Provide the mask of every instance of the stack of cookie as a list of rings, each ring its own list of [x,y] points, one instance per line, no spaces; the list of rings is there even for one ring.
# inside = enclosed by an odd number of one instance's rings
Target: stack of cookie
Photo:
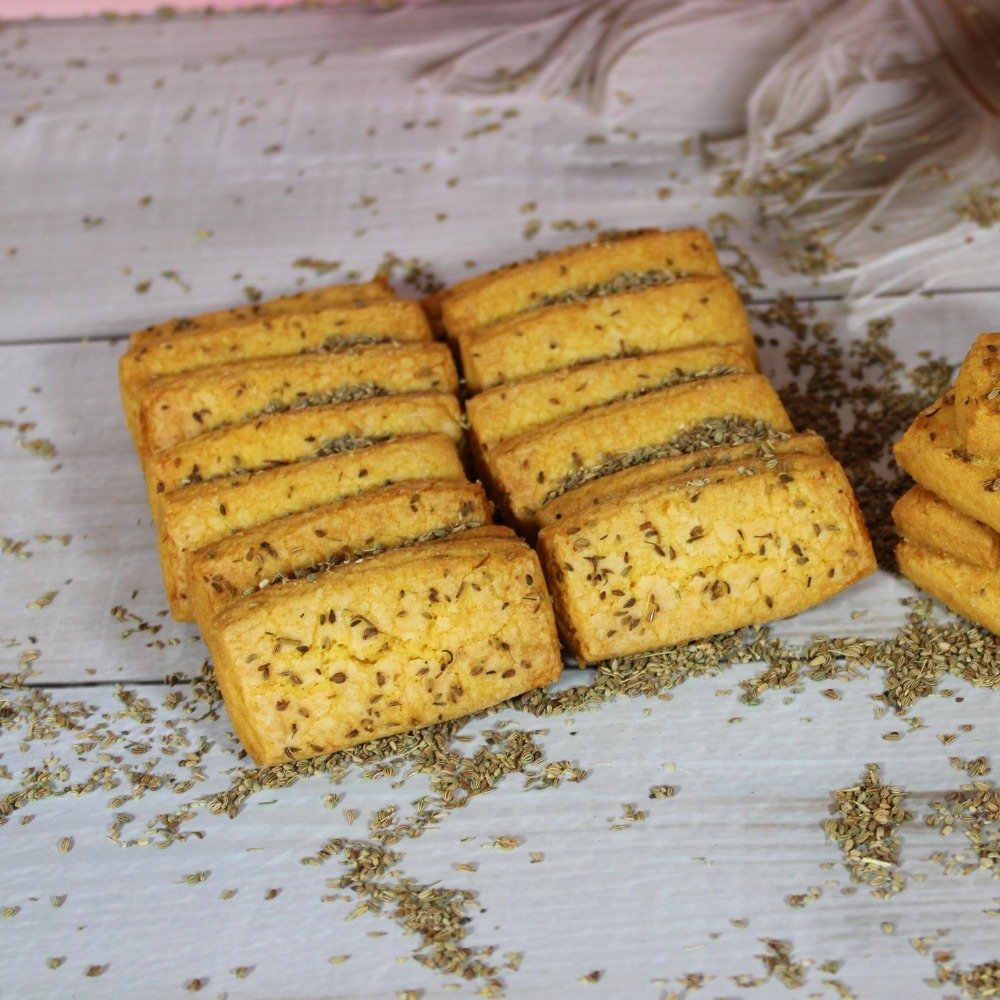
[[[873,553],[848,481],[817,435],[796,434],[774,388],[758,371],[753,339],[740,297],[723,273],[709,237],[698,230],[636,232],[566,250],[472,279],[445,292],[433,304],[460,355],[472,397],[467,404],[474,458],[505,519],[538,542],[565,644],[581,663],[636,653],[797,612],[823,600],[875,568]]]
[[[995,632],[1000,632],[1000,333],[985,333],[976,340],[961,367],[953,389],[917,417],[894,448],[897,461],[918,484],[900,499],[892,513],[902,540],[896,548],[900,572],[950,608]]]
[[[260,764],[301,758],[474,711],[555,679],[560,670],[558,642],[538,559],[509,529],[491,526],[492,509],[480,485],[468,482],[459,450],[463,435],[455,366],[447,345],[435,342],[421,305],[397,299],[383,281],[327,288],[246,308],[177,321],[134,334],[119,367],[126,419],[143,464],[170,606],[175,618],[199,622],[238,736]]]

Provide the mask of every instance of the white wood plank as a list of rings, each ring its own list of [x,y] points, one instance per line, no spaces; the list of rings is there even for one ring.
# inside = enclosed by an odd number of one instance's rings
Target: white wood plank
[[[921,996],[935,961],[914,951],[909,939],[946,932],[936,948],[952,950],[961,969],[995,957],[997,883],[987,871],[952,877],[927,858],[935,851],[960,852],[967,846],[959,831],[946,838],[922,823],[930,804],[965,780],[947,759],[996,753],[995,693],[959,686],[958,698],[928,698],[917,710],[927,727],[886,743],[881,734],[906,723],[873,720],[871,698],[882,688],[878,676],[836,685],[843,699],[831,702],[814,683],[786,704],[786,692],[773,692],[757,709],[741,705],[732,692],[748,667],[676,688],[671,701],[620,701],[577,716],[540,720],[505,712],[508,724],[536,731],[547,760],[570,759],[590,773],[582,783],[526,792],[517,773],[463,809],[446,812],[437,828],[400,845],[396,871],[425,885],[474,890],[467,944],[494,947],[498,966],[511,951],[524,953],[519,970],[502,970],[507,996],[661,997],[689,972],[712,976],[706,996],[785,996],[776,978],[745,994],[726,977],[743,974],[765,977],[763,938],[788,941],[795,961],[807,960],[805,995],[836,996],[824,982],[836,977],[858,997]],[[393,803],[409,816],[413,799],[427,791],[426,778],[364,780],[353,770],[336,786],[323,776],[253,797],[236,820],[200,811],[180,829],[202,834],[162,851],[152,846],[123,850],[105,839],[115,812],[108,793],[53,797],[31,803],[0,831],[4,844],[2,907],[17,907],[0,936],[5,992],[12,996],[181,996],[190,979],[202,978],[208,996],[393,998],[402,989],[426,990],[425,996],[476,997],[482,984],[435,974],[409,957],[417,945],[388,914],[345,920],[360,899],[327,886],[345,871],[336,856],[317,868],[300,863],[333,836],[366,841],[373,811]],[[839,851],[824,835],[833,790],[856,783],[867,761],[880,761],[884,781],[904,788],[913,819],[899,828],[905,890],[887,901],[852,883]],[[203,760],[208,779],[194,792],[153,791],[121,808],[136,818],[123,828],[125,837],[142,835],[147,820],[228,785],[233,760],[224,722],[193,721],[161,708],[162,694],[152,694],[159,717],[144,736],[155,744],[171,719],[215,744]],[[78,781],[102,763],[97,750],[74,754],[67,736],[18,752],[16,731],[0,733],[0,763],[17,768],[49,755],[66,762]],[[60,697],[90,703],[94,718],[114,716],[122,707],[107,689],[68,689]],[[627,801],[646,813],[645,821],[613,831]],[[155,762],[156,774],[187,776],[180,755]],[[667,782],[678,789],[674,799],[649,800],[649,787]],[[785,902],[814,885],[821,895],[804,909]],[[489,845],[499,836],[519,838],[515,850],[499,851]],[[113,722],[109,728],[129,736],[144,727]],[[579,978],[594,970],[603,975],[584,990]],[[331,791],[344,796],[332,811],[322,801]],[[946,731],[960,734],[949,748],[937,740]],[[108,966],[99,978],[84,975],[90,965]],[[835,974],[819,968],[828,961],[844,963]],[[65,835],[75,840],[71,852],[58,851]],[[66,959],[57,970],[46,968],[49,956]],[[240,965],[253,969],[242,981],[232,973]],[[472,735],[498,720],[470,723]],[[194,872],[208,873],[200,884],[184,882]],[[476,871],[455,871],[455,863],[474,863]],[[346,954],[350,960],[333,967],[328,958]],[[124,752],[129,767],[147,762]],[[469,755],[480,743],[459,745]],[[49,897],[66,895],[57,909]]]
[[[701,224],[722,208],[752,222],[756,207],[739,199],[714,200],[715,176],[679,146],[687,135],[730,133],[738,129],[748,85],[769,65],[819,1],[750,11],[722,39],[689,28],[667,53],[655,36],[629,52],[614,83],[635,96],[631,105],[617,99],[600,115],[573,101],[510,94],[488,99],[443,94],[440,87],[413,83],[421,68],[482,38],[504,22],[529,21],[557,5],[547,3],[415,5],[383,16],[359,8],[225,16],[29,24],[12,28],[0,40],[0,146],[5,152],[1,341],[120,334],[167,317],[243,301],[246,286],[273,296],[319,278],[294,264],[304,256],[344,262],[332,281],[352,270],[373,273],[388,251],[426,261],[446,281],[468,275],[467,260],[485,268],[583,238],[587,232],[557,229],[566,222],[612,227]],[[995,286],[996,241],[970,249],[963,275],[936,276],[960,286]],[[775,278],[806,289],[810,281],[785,272],[775,236],[763,256]],[[541,228],[533,239],[524,238],[528,226]]]
[[[19,435],[17,426],[0,431],[0,458],[6,495],[0,522],[0,535],[24,544],[27,560],[16,553],[0,554],[0,599],[4,606],[3,637],[19,644],[4,652],[4,659],[13,658],[29,647],[42,651],[35,665],[36,679],[48,681],[134,679],[160,679],[174,669],[196,670],[204,654],[201,644],[192,641],[196,631],[163,615],[166,606],[141,472],[121,417],[115,370],[122,343],[89,343],[1,347],[0,418],[36,425]],[[19,441],[49,440],[59,452],[48,459],[17,445]],[[138,620],[118,621],[111,613],[115,606],[124,607],[158,630],[135,632]],[[39,609],[30,607],[43,594],[58,591],[51,603]],[[44,536],[69,536],[69,543],[37,540]],[[148,643],[172,643],[161,649]]]

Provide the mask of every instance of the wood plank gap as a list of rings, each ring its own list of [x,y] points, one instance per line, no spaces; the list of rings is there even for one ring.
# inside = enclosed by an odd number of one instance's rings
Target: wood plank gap
[[[26,682],[11,690],[57,690],[83,688],[113,688],[117,686],[154,687],[163,687],[167,688],[189,686],[193,681],[189,678],[180,678],[168,685],[165,680],[149,679],[138,679],[132,680],[117,678],[104,680],[56,681],[31,683]]]
[[[124,343],[133,331],[123,333],[93,334],[83,337],[28,338],[0,341],[0,348],[35,346],[54,344]],[[934,289],[919,293],[905,292],[882,293],[875,297],[880,300],[906,299],[915,294],[927,299],[943,296],[952,296],[974,294],[1000,294],[1000,285],[950,289]],[[801,294],[790,293],[798,302],[814,304],[846,301],[846,297],[840,293],[827,293]],[[749,306],[756,307],[772,305],[778,301],[777,295],[756,297],[752,296],[745,302]]]
[[[68,336],[51,338],[34,338],[0,341],[0,347],[11,347],[40,346],[50,344],[56,344],[85,345],[91,343],[106,343],[125,342],[129,334],[100,334],[98,335],[89,335],[85,337],[72,337]]]

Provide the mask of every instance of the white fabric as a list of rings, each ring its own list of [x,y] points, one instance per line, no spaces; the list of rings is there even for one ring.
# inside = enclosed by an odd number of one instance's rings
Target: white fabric
[[[958,205],[973,189],[1000,181],[1000,122],[985,109],[975,105],[953,76],[939,70],[936,48],[918,14],[899,0],[854,0],[829,10],[764,77],[749,100],[745,136],[710,147],[719,157],[732,160],[749,186],[823,163],[806,189],[790,201],[782,188],[762,199],[766,216],[775,220],[793,241],[808,242],[814,234],[826,241],[853,276],[850,292],[873,309],[878,293],[917,291],[927,284],[921,265],[927,257],[943,263],[964,245],[975,225],[958,214]]]
[[[982,73],[983,57],[963,52],[955,38],[969,14],[898,0],[852,0],[821,10],[759,0],[742,4],[719,0],[600,0],[584,4],[570,4],[533,22],[493,32],[481,43],[429,66],[421,76],[455,93],[515,93],[578,99],[597,111],[607,106],[612,77],[637,46],[654,38],[666,58],[678,31],[697,25],[721,38],[751,12],[764,18],[795,7],[804,29],[799,39],[761,77],[747,99],[745,130],[738,138],[708,142],[717,165],[738,169],[745,187],[770,191],[762,196],[765,217],[775,221],[774,233],[790,245],[791,256],[818,237],[836,254],[835,280],[850,279],[850,293],[872,308],[877,293],[921,290],[928,283],[920,254],[945,260],[970,237],[974,224],[962,218],[956,208],[970,190],[1000,180],[1000,124],[938,59],[942,36],[953,58]],[[968,32],[958,40],[991,50],[985,33]],[[788,174],[808,180],[793,196],[780,178]],[[988,93],[997,86],[982,79]]]

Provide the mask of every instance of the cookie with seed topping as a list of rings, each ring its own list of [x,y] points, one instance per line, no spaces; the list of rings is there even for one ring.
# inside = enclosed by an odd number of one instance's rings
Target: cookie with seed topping
[[[978,337],[961,365],[954,387],[956,427],[965,447],[972,453],[994,456],[1000,455],[1000,333],[984,333]]]
[[[551,422],[613,402],[643,395],[655,390],[724,374],[753,373],[757,369],[753,359],[743,348],[727,345],[705,346],[595,362],[536,376],[511,384],[498,386],[469,399],[466,405],[473,445],[482,455],[503,441]]]
[[[1000,532],[957,510],[929,490],[915,485],[897,501],[892,510],[892,516],[900,536],[911,543],[942,553],[962,562],[991,569],[1000,569]]]
[[[131,333],[128,346],[136,347],[170,337],[292,313],[299,313],[334,307],[356,307],[397,298],[386,278],[379,276],[369,281],[330,285],[239,307],[203,313],[193,316],[174,319]]]
[[[582,664],[635,654],[794,614],[820,603],[877,568],[865,525],[843,468],[829,455],[788,454],[778,460],[756,460],[702,471],[694,482],[689,475],[653,482],[617,496],[614,501],[541,529],[537,542],[565,644]]]
[[[185,622],[193,617],[187,587],[191,553],[211,542],[281,517],[396,482],[428,478],[465,481],[464,469],[454,441],[442,434],[401,437],[367,447],[315,459],[196,484],[161,496],[158,541],[165,587],[174,617]]]
[[[1000,456],[986,456],[973,453],[966,448],[957,427],[955,391],[950,391],[917,416],[893,448],[898,463],[915,481],[946,501],[950,506],[1000,532]]]
[[[723,375],[671,387],[567,417],[501,443],[485,454],[484,464],[502,511],[520,530],[530,532],[537,527],[537,514],[545,503],[587,481],[651,458],[705,446],[700,439],[684,444],[675,440],[713,419],[736,425],[749,437],[761,437],[770,430],[790,432],[793,428],[785,410],[769,381],[759,374]],[[726,429],[719,427],[720,443]]]
[[[190,560],[189,592],[195,620],[206,621],[237,600],[262,587],[279,584],[283,580],[304,577],[385,549],[394,548],[490,523],[492,510],[481,485],[451,480],[419,479],[382,487],[232,534],[196,551]]]
[[[396,345],[373,345],[353,350],[238,362],[157,378],[140,390],[140,425],[144,453],[151,454],[220,427],[242,423],[270,413],[311,405],[328,404],[404,392],[457,392],[457,374],[446,346],[427,342]]]
[[[497,279],[505,277],[508,273],[532,261],[511,261],[488,271],[475,274],[452,285],[427,294],[422,298],[421,303],[435,330],[444,333],[444,325],[442,312],[445,301],[467,295],[479,290]],[[573,255],[584,247],[592,249],[622,240],[632,240],[637,237],[655,234],[657,230],[649,228],[603,233],[585,244],[579,244],[542,256],[554,257]]]
[[[537,514],[540,527],[556,524],[568,517],[584,514],[596,508],[615,501],[621,495],[654,482],[671,479],[684,474],[693,480],[712,468],[739,464],[757,460],[777,462],[783,455],[795,454],[827,455],[827,447],[823,438],[814,432],[794,433],[771,432],[758,439],[741,444],[720,444],[677,455],[670,455],[619,470],[589,481],[545,504]]]
[[[757,352],[746,312],[737,290],[726,277],[684,278],[675,282],[539,308],[458,338],[461,360],[470,393],[505,383],[579,364],[615,357],[642,355],[705,344],[731,344],[745,350],[757,368]]]
[[[688,276],[722,275],[722,270],[710,238],[701,230],[689,229],[670,231],[642,230],[612,240],[573,246],[537,259],[520,263],[473,281],[467,287],[454,289],[441,302],[442,322],[450,340],[456,340],[471,331],[483,328],[514,315],[548,305],[664,283]]]
[[[255,594],[231,606],[202,627],[234,730],[256,763],[273,764],[339,750],[362,742],[472,713],[558,679],[562,664],[552,611],[536,554],[507,528],[475,529],[434,542],[387,552]]]
[[[313,407],[267,415],[251,422],[213,431],[154,454],[147,461],[146,469],[148,497],[154,520],[158,520],[163,496],[177,489],[241,473],[252,472],[361,448],[405,435],[444,434],[457,444],[463,436],[459,402],[448,393],[412,393]]]
[[[285,356],[379,342],[409,342],[431,339],[430,326],[419,304],[411,301],[391,300],[354,308],[332,307],[301,313],[280,314],[229,325],[212,327],[175,337],[165,337],[130,348],[119,359],[119,383],[126,421],[136,447],[140,447],[139,398],[140,390],[158,377],[254,358]]]

